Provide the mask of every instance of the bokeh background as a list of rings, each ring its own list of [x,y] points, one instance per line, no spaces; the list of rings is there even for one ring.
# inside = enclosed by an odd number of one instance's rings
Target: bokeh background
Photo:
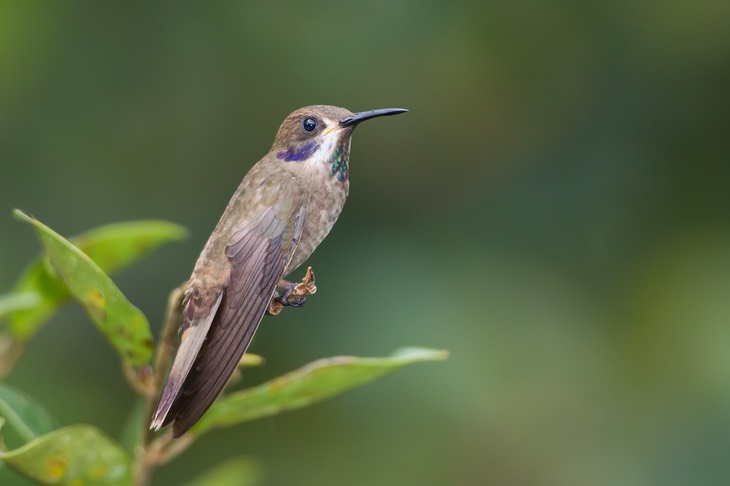
[[[450,360],[411,367],[373,385],[304,410],[209,434],[173,463],[157,471],[154,484],[175,485],[225,459],[245,454],[260,459],[268,485],[673,485],[730,483],[730,50],[730,3],[715,0],[586,2],[381,0],[372,2],[205,2],[194,7],[162,2],[2,2],[0,14],[0,290],[9,290],[23,266],[40,251],[33,232],[10,216],[11,207],[23,208],[67,236],[114,221],[155,218],[178,222],[192,231],[186,243],[168,247],[114,277],[120,288],[158,324],[169,290],[187,277],[202,246],[243,175],[268,149],[281,120],[296,107],[324,102],[359,110],[396,106],[409,107],[410,114],[366,123],[355,133],[351,164],[351,195],[340,221],[312,259],[320,291],[306,307],[264,322],[251,349],[267,357],[266,367],[249,372],[245,384],[255,384],[320,357],[342,354],[382,356],[405,344],[449,349]],[[41,332],[7,381],[37,397],[64,424],[89,421],[117,437],[134,399],[123,380],[115,354],[76,305],[68,306]],[[1,471],[1,484],[27,484]]]

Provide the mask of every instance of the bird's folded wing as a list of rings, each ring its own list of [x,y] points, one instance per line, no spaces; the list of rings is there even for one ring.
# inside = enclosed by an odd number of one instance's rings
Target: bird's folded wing
[[[226,246],[226,255],[230,263],[230,275],[217,309],[211,308],[214,317],[194,363],[184,378],[183,383],[162,423],[163,427],[174,421],[173,432],[176,437],[181,435],[197,422],[223,389],[247,348],[267,308],[279,280],[292,257],[301,235],[306,211],[298,186],[284,181],[278,181],[267,186],[267,198],[271,203],[256,215],[250,218],[237,229]]]

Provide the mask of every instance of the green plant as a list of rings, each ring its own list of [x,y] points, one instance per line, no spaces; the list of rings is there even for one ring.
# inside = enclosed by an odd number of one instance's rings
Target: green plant
[[[11,293],[0,297],[0,316],[6,321],[0,339],[0,375],[9,373],[27,343],[60,307],[71,299],[78,300],[92,321],[120,356],[125,376],[144,404],[131,427],[131,447],[126,448],[89,423],[60,427],[42,406],[19,390],[0,383],[0,426],[11,427],[24,444],[10,450],[1,443],[0,457],[6,465],[41,484],[85,484],[142,485],[147,483],[154,468],[176,457],[201,435],[213,430],[307,406],[379,378],[405,365],[417,362],[446,359],[446,352],[419,348],[401,349],[388,358],[335,357],[319,360],[261,385],[223,394],[198,424],[180,439],[172,439],[171,432],[153,433],[147,427],[150,414],[176,346],[182,291],[176,288],[170,295],[167,314],[156,347],[145,315],[130,303],[108,276],[163,244],[183,238],[186,232],[179,226],[164,222],[134,222],[105,226],[68,240],[35,219],[16,209],[15,217],[34,226],[45,252],[29,265]],[[232,483],[232,477],[239,484],[253,484],[258,473],[254,465],[243,459],[224,463],[190,484]],[[242,362],[242,366],[260,361],[255,355],[248,355]]]

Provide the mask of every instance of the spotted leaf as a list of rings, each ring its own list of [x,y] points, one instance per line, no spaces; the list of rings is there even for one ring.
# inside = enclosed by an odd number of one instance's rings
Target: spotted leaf
[[[111,224],[94,229],[68,240],[80,250],[90,257],[103,272],[110,274],[127,266],[165,243],[181,240],[186,236],[186,230],[178,225],[162,221],[139,221]],[[58,277],[55,271],[45,258],[38,258],[27,267],[15,285],[14,292],[0,299],[0,316],[7,314],[9,333],[16,339],[23,341],[30,339],[45,322],[71,297],[66,286]],[[28,220],[21,212],[16,210],[15,214],[19,219]]]
[[[0,457],[8,466],[27,477],[41,484],[48,485],[65,485],[69,484],[90,485],[131,485],[131,461],[126,452],[115,442],[100,430],[90,425],[79,424],[62,428],[33,440],[20,448],[5,452],[0,452]]]
[[[126,363],[135,367],[148,363],[152,356],[153,342],[147,319],[142,312],[131,304],[113,282],[95,262],[77,247],[45,225],[21,212],[15,211],[16,217],[34,226],[48,258],[59,279],[68,290],[83,306],[92,320],[121,356]]]

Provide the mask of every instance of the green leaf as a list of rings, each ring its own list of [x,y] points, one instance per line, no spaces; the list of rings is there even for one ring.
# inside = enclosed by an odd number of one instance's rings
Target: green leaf
[[[41,301],[41,296],[34,292],[14,292],[0,296],[0,317],[15,312],[32,308],[38,306]]]
[[[70,292],[84,307],[91,319],[117,350],[126,364],[140,367],[151,359],[153,348],[153,342],[147,319],[142,312],[131,304],[106,274],[89,257],[68,241],[40,222],[16,210],[16,217],[33,225],[55,270]]]
[[[99,485],[131,485],[131,464],[129,456],[119,445],[98,429],[90,425],[79,424],[60,429],[38,438],[15,450],[0,453],[0,457],[8,465],[17,471],[41,484],[50,485],[68,484]]]
[[[58,278],[52,270],[48,268],[47,261],[42,258],[38,258],[26,268],[16,285],[13,292],[24,294],[35,294],[38,299],[37,305],[24,309],[19,309],[10,314],[8,330],[12,336],[19,340],[26,341],[30,339],[40,327],[44,323],[69,299],[70,295],[65,285]]]
[[[162,221],[140,221],[112,224],[97,228],[69,240],[95,262],[103,272],[110,274],[125,267],[166,243],[183,239],[188,234],[182,226]],[[27,267],[16,284],[13,294],[35,294],[39,300],[35,305],[25,309],[17,309],[10,315],[9,330],[15,338],[26,341],[70,298],[69,292],[43,258],[38,258]],[[29,220],[22,212],[15,210],[15,216],[25,221]]]
[[[261,483],[262,477],[261,467],[258,461],[245,457],[239,457],[224,462],[214,467],[210,470],[197,477],[187,484],[187,486],[204,486],[215,485],[238,486],[253,486]]]
[[[187,237],[187,230],[179,225],[163,221],[135,221],[112,224],[103,226],[73,238],[72,242],[91,258],[105,272],[110,273],[125,267],[164,244],[173,241],[179,241]]]
[[[362,358],[345,356],[322,359],[259,386],[230,394],[219,399],[192,430],[193,434],[201,434],[209,430],[232,425],[300,408],[317,402],[370,382],[394,371],[403,366],[417,362],[447,359],[448,354],[444,351],[419,348],[403,348],[387,358]]]
[[[53,431],[57,427],[53,418],[35,400],[12,387],[5,384],[0,383],[0,415],[12,429],[16,431],[24,443],[32,440],[42,435]]]

